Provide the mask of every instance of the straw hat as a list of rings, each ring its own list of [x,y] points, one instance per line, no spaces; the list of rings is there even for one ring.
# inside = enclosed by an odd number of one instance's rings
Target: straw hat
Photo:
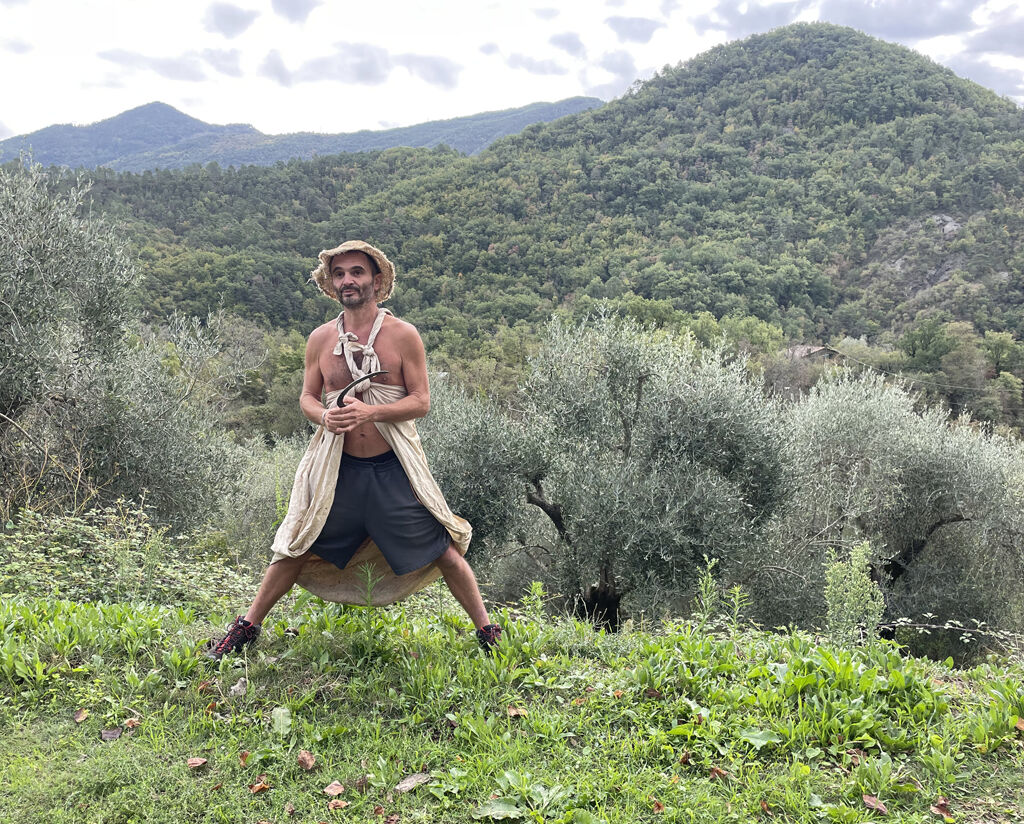
[[[311,272],[310,279],[317,285],[321,292],[334,300],[338,300],[330,276],[330,268],[332,257],[343,253],[356,251],[365,253],[375,261],[382,277],[374,296],[377,303],[387,300],[393,293],[395,274],[394,264],[379,249],[361,240],[350,240],[333,249],[321,251],[319,255],[320,265]]]

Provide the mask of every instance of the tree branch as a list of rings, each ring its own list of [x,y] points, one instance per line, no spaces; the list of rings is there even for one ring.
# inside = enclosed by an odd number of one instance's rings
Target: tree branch
[[[568,533],[560,505],[548,501],[545,497],[540,478],[532,481],[534,490],[527,489],[526,496],[527,502],[538,507],[546,514],[553,524],[561,537],[568,545],[572,546],[572,541]]]

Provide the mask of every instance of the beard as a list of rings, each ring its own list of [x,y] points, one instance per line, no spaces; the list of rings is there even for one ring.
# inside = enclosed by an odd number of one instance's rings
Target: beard
[[[339,299],[342,306],[349,308],[357,308],[369,302],[373,296],[373,286],[369,285],[365,287],[350,287],[343,290],[339,295]]]

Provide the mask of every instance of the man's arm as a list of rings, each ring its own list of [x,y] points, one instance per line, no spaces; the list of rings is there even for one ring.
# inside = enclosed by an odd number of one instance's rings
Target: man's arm
[[[430,397],[424,346],[418,333],[413,325],[404,323],[395,326],[396,339],[402,360],[402,373],[407,395],[401,399],[390,404],[368,405],[353,396],[345,397],[343,409],[336,413],[329,413],[332,423],[336,422],[338,431],[347,432],[365,423],[387,422],[391,423],[422,418],[430,411]]]
[[[322,326],[315,329],[308,339],[305,354],[303,384],[299,402],[303,414],[312,422],[318,425],[322,424],[322,418],[324,410],[322,398],[324,380],[319,363],[319,355],[326,338],[325,331],[329,334],[329,330]]]

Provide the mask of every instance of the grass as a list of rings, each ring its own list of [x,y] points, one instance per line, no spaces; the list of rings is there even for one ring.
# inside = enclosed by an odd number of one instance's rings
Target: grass
[[[1019,663],[992,662],[969,670],[906,656],[889,644],[843,648],[799,632],[765,633],[741,624],[742,592],[721,600],[707,569],[695,618],[604,634],[585,622],[546,617],[541,589],[498,618],[507,631],[496,654],[482,654],[460,609],[440,586],[387,610],[332,606],[304,594],[287,598],[272,614],[257,648],[215,665],[198,654],[209,637],[255,589],[256,575],[154,529],[142,512],[113,509],[80,517],[23,515],[0,538],[0,664],[0,822],[427,822],[514,821],[587,824],[595,822],[862,822],[1024,822],[1024,671]],[[330,796],[323,790],[336,781],[345,788]]]
[[[507,632],[499,653],[483,655],[455,603],[434,589],[387,611],[335,606],[301,594],[278,607],[257,646],[247,655],[211,665],[196,655],[211,631],[231,616],[134,602],[106,604],[11,596],[0,605],[0,733],[5,759],[0,769],[0,821],[105,822],[533,821],[538,822],[870,821],[937,822],[945,818],[930,809],[944,796],[954,822],[1016,822],[1024,820],[1023,669],[992,663],[969,670],[907,657],[885,644],[841,650],[802,634],[752,631],[727,618],[711,626],[682,621],[608,635],[575,620],[544,618],[540,593],[499,617]],[[395,790],[403,777],[426,772],[430,778],[408,793]],[[333,811],[323,789],[336,780],[345,786]],[[316,758],[312,771],[298,763],[304,749]],[[190,769],[188,758],[205,758],[205,765]]]

